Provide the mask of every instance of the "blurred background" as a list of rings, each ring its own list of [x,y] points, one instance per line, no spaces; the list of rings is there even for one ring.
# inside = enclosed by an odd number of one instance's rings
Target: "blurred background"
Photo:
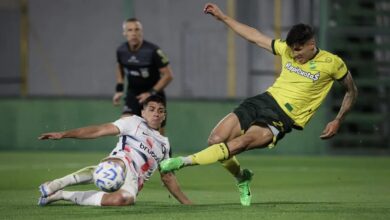
[[[175,78],[166,90],[168,97],[168,114],[167,135],[170,139],[174,152],[194,152],[206,147],[208,134],[217,122],[245,98],[263,92],[273,83],[279,72],[279,61],[272,55],[240,38],[211,16],[203,14],[203,6],[208,1],[198,0],[77,0],[0,0],[0,146],[0,150],[103,150],[110,151],[116,141],[115,137],[84,141],[72,140],[40,142],[36,139],[39,134],[47,131],[60,130],[113,121],[120,116],[121,108],[113,106],[111,100],[115,90],[115,50],[124,40],[122,33],[122,21],[130,17],[136,17],[143,23],[145,39],[158,44],[169,58]],[[343,96],[343,90],[336,82],[329,96],[304,131],[294,131],[279,143],[275,150],[251,151],[267,154],[306,154],[320,155],[349,154],[390,155],[390,0],[247,0],[243,1],[227,0],[214,0],[226,13],[274,38],[285,38],[290,27],[297,23],[308,23],[315,28],[319,47],[330,51],[343,58],[357,83],[359,95],[356,105],[343,124],[338,135],[331,140],[324,141],[318,138],[325,125],[337,115]]]

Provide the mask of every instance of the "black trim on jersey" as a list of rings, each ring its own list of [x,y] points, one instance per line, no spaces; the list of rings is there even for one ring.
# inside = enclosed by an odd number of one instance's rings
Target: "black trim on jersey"
[[[128,135],[123,135],[130,138],[138,142],[140,142],[140,140],[132,136]]]
[[[317,51],[315,53],[309,60],[309,61],[315,58],[318,53],[319,55],[320,49],[317,47],[316,46]]]
[[[142,152],[135,148],[131,148],[140,155],[144,161],[144,163],[147,163],[148,160],[146,155]]]
[[[126,145],[126,136],[122,136],[122,150],[124,150]]]
[[[275,39],[273,39],[271,44],[272,52],[274,55],[277,55],[274,47],[275,41]]]
[[[139,170],[139,168],[134,161],[133,159],[131,162],[135,170]]]
[[[349,71],[347,70],[345,74],[339,79],[336,80],[338,81],[342,81],[347,75]]]

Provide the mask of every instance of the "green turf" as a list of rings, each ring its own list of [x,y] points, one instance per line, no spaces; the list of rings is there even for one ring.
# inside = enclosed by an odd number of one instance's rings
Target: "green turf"
[[[255,173],[252,186],[253,200],[252,206],[248,207],[239,206],[239,200],[233,179],[218,164],[200,167],[190,167],[176,173],[183,189],[197,205],[185,206],[178,204],[175,199],[169,198],[166,190],[162,187],[157,174],[147,183],[138,198],[137,204],[132,207],[83,207],[64,202],[55,203],[46,207],[38,207],[36,203],[39,195],[37,188],[41,182],[72,172],[84,166],[93,164],[104,156],[104,153],[72,153],[4,152],[0,152],[0,219],[112,219],[116,220],[123,219],[183,219],[187,220],[216,219],[232,219],[236,220],[251,219],[384,219],[390,219],[390,158],[386,157],[299,157],[250,155],[247,153],[239,157],[242,165],[252,169]],[[70,189],[93,189],[95,186],[83,186]]]

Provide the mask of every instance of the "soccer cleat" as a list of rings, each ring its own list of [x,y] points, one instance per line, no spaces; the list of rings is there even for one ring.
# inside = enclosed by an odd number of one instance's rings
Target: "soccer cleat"
[[[248,169],[244,169],[243,172],[243,176],[241,181],[239,181],[237,185],[239,190],[240,196],[240,201],[243,206],[250,206],[251,202],[251,198],[252,196],[249,185],[251,181],[254,174],[253,172]]]
[[[41,197],[47,197],[51,194],[53,194],[50,191],[48,186],[49,182],[46,182],[44,183],[39,186],[39,190],[41,194]]]
[[[38,205],[41,206],[46,206],[48,203],[48,198],[46,197],[40,197],[38,201]]]
[[[57,191],[57,192],[47,197],[45,197],[41,196],[38,201],[38,205],[41,206],[45,206],[53,202],[57,201],[61,199],[61,194],[59,194],[63,191]]]
[[[184,161],[179,157],[175,157],[177,158],[171,158],[164,160],[160,163],[160,171],[163,173],[167,173],[173,171],[178,170],[184,166]]]

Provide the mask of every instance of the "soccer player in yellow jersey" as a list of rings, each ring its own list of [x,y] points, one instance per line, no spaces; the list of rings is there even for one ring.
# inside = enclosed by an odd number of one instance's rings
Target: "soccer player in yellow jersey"
[[[208,141],[210,146],[203,150],[190,156],[173,158],[165,160],[159,165],[162,172],[167,172],[187,166],[209,164],[219,161],[237,178],[241,204],[248,207],[251,202],[251,194],[249,186],[253,173],[247,169],[241,169],[240,165],[234,155],[247,150],[272,146],[286,134],[293,129],[302,129],[314,114],[328,93],[334,81],[338,81],[345,89],[345,95],[336,118],[327,124],[319,138],[326,139],[330,138],[336,134],[342,121],[347,113],[351,108],[357,97],[357,89],[350,73],[341,58],[326,51],[317,48],[312,28],[304,24],[298,24],[292,27],[287,36],[286,41],[278,39],[274,40],[255,29],[239,22],[224,14],[217,5],[209,3],[205,5],[204,12],[210,14],[247,40],[282,58],[282,72],[273,85],[264,93],[244,100],[235,110],[220,121],[212,131]]]

